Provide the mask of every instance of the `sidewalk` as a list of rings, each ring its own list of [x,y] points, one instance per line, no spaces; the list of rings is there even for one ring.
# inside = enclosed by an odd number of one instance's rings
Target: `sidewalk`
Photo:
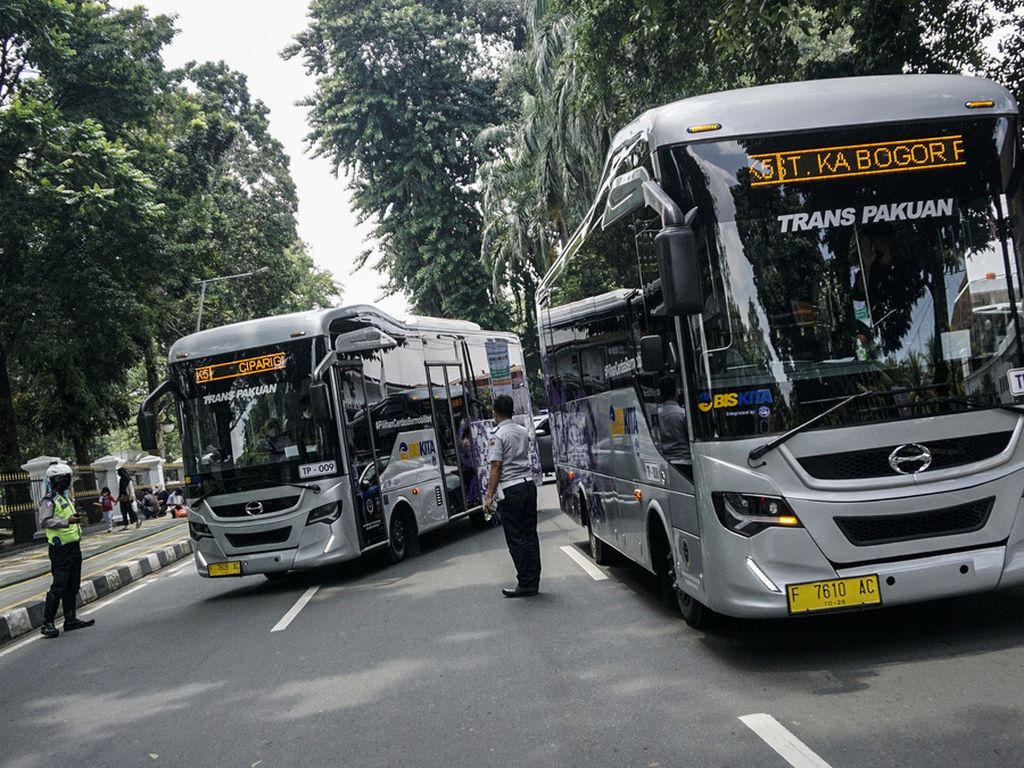
[[[186,521],[182,519],[159,518],[145,521],[141,528],[130,527],[126,533],[115,527],[114,532],[106,533],[103,524],[86,527],[82,541],[83,568],[80,604],[85,604],[127,585],[191,553],[191,542]],[[42,621],[43,598],[50,584],[48,549],[44,544],[0,552],[0,643],[26,633],[40,626]]]

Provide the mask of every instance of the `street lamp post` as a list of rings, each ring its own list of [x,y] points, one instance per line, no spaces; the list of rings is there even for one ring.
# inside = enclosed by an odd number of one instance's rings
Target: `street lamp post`
[[[255,270],[243,273],[200,280],[195,281],[195,284],[200,285],[200,295],[196,327],[196,332],[201,331],[202,314],[206,291],[207,284],[247,277],[268,271],[269,267],[264,266]]]

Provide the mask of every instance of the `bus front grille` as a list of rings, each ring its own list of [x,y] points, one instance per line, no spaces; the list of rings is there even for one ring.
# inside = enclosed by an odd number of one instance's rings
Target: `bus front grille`
[[[252,533],[236,533],[226,534],[226,538],[233,547],[242,548],[282,543],[288,540],[291,532],[291,527],[284,527],[267,531]]]
[[[283,497],[259,500],[259,507],[254,506],[253,502],[245,502],[212,506],[213,513],[218,517],[244,517],[281,511],[294,506],[299,502],[299,495],[292,495]]]
[[[835,518],[835,523],[854,546],[869,546],[941,536],[969,533],[982,529],[987,522],[994,503],[994,496],[971,503],[932,511],[896,515]]]
[[[799,457],[798,461],[807,473],[818,479],[832,480],[861,479],[899,475],[889,462],[889,457],[899,445],[892,445],[883,447],[854,451]],[[924,473],[955,467],[984,460],[997,455],[1007,448],[1013,433],[1008,430],[999,432],[932,441],[921,442],[931,453],[932,461]]]

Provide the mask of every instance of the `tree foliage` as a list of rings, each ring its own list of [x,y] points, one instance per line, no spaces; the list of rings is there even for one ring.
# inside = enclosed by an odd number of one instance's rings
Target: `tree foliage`
[[[479,260],[481,223],[476,176],[481,157],[474,140],[484,125],[502,120],[495,56],[512,45],[519,33],[513,13],[496,0],[314,0],[310,7],[311,23],[286,55],[302,57],[309,72],[317,77],[316,93],[309,101],[312,130],[310,138],[316,153],[329,158],[352,177],[353,202],[364,219],[372,219],[381,255],[377,265],[389,275],[388,290],[406,290],[416,310],[426,314],[472,319],[494,328],[507,323],[507,307]]]
[[[8,468],[20,462],[22,445],[88,460],[100,435],[130,419],[139,393],[129,387],[130,373],[144,364],[151,385],[160,374],[162,351],[194,323],[197,278],[267,266],[267,272],[236,291],[211,294],[207,325],[329,302],[336,291],[330,278],[314,269],[295,231],[296,197],[283,147],[269,135],[266,107],[249,96],[244,77],[219,64],[196,64],[175,72],[165,70],[159,53],[175,34],[170,18],[148,16],[142,8],[115,11],[105,2],[72,3],[61,0],[0,0],[0,211],[0,405],[0,466]]]

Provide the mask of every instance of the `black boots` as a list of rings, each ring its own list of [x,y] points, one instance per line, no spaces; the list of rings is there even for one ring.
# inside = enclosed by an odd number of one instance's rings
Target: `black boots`
[[[59,631],[51,620],[43,623],[41,630],[41,636],[48,638],[55,638],[59,636]]]
[[[95,624],[95,620],[80,620],[74,614],[69,617],[66,617],[63,626],[65,632],[83,628],[91,627]]]

